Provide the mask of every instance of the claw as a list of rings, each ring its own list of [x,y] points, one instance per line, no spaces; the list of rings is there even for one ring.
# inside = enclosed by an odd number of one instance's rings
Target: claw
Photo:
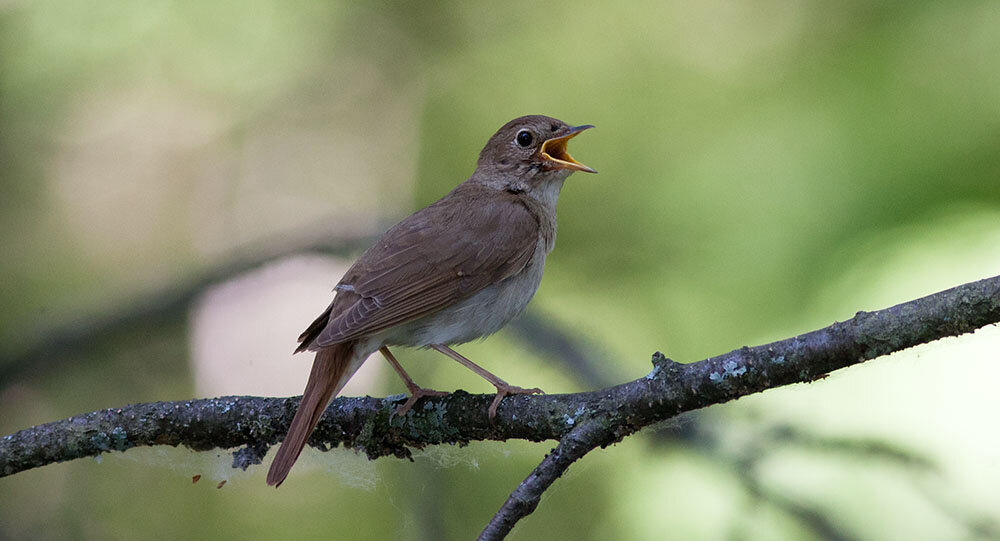
[[[501,380],[502,385],[495,385],[497,389],[497,393],[492,402],[488,410],[488,417],[491,423],[493,422],[499,405],[501,401],[505,396],[512,395],[546,394],[541,389],[537,388],[527,389],[507,384]]]
[[[424,397],[440,397],[447,396],[451,393],[435,390],[416,387],[410,389],[411,393],[406,402],[401,406],[395,410],[391,417],[398,415],[399,416],[404,416],[416,403],[420,399]]]

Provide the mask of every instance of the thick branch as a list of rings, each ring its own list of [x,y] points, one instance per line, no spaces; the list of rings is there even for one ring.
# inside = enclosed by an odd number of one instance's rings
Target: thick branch
[[[624,384],[594,392],[559,395],[507,397],[502,403],[493,426],[484,414],[492,396],[457,392],[447,397],[425,400],[404,417],[389,417],[397,400],[366,398],[339,398],[331,405],[310,443],[321,448],[343,445],[363,450],[370,458],[389,455],[408,457],[409,449],[434,444],[517,438],[533,441],[562,438],[584,423],[601,437],[588,443],[602,446],[678,414],[778,386],[818,379],[831,371],[943,337],[967,333],[1000,320],[1000,276],[965,285],[877,312],[859,314],[850,320],[800,336],[753,348],[745,348],[684,366],[656,354],[651,374]],[[0,439],[0,477],[43,465],[143,445],[184,445],[196,450],[248,446],[237,453],[235,465],[244,466],[258,462],[268,447],[284,435],[298,399],[228,397],[177,402],[150,403],[94,412],[23,430]]]

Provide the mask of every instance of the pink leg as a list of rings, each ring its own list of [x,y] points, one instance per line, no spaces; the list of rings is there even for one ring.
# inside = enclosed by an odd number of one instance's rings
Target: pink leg
[[[498,406],[504,396],[515,394],[545,394],[542,390],[538,388],[526,389],[516,386],[511,385],[506,382],[445,345],[437,344],[430,347],[451,358],[473,371],[488,381],[497,388],[497,393],[488,410],[488,416],[491,421],[495,417]]]
[[[383,346],[379,350],[403,381],[409,392],[410,396],[404,404],[395,411],[394,415],[405,415],[420,398],[430,396],[446,396],[450,393],[423,388],[417,385],[405,371],[400,364],[387,348]]]

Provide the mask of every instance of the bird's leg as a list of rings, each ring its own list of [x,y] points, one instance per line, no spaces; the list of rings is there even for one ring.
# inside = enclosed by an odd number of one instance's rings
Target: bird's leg
[[[515,394],[545,394],[542,390],[538,388],[525,389],[520,387],[511,385],[473,362],[447,346],[440,344],[430,345],[430,347],[462,364],[488,381],[497,388],[497,393],[488,410],[489,419],[492,421],[496,414],[497,409],[500,402],[504,396]]]
[[[392,367],[403,381],[410,394],[408,400],[394,412],[394,415],[405,415],[421,397],[433,396],[446,396],[450,393],[419,387],[406,372],[387,347],[383,346],[379,350]]]

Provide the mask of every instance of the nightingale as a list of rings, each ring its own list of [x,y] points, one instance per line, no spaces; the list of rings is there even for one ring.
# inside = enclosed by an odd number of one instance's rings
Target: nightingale
[[[388,349],[391,345],[434,349],[468,367],[498,389],[487,413],[491,421],[503,396],[542,392],[511,385],[448,347],[492,335],[523,311],[540,284],[547,255],[555,246],[557,198],[567,177],[575,171],[597,173],[568,154],[566,142],[593,125],[571,126],[551,117],[534,115],[515,118],[497,130],[480,153],[474,174],[445,196],[393,226],[355,262],[336,286],[333,302],[299,337],[296,352],[315,351],[315,358],[305,390],[287,434],[270,467],[266,482],[277,487],[284,481],[328,405],[367,358],[379,350],[406,385],[411,396],[394,414],[403,415],[422,397],[449,394],[417,386]]]

